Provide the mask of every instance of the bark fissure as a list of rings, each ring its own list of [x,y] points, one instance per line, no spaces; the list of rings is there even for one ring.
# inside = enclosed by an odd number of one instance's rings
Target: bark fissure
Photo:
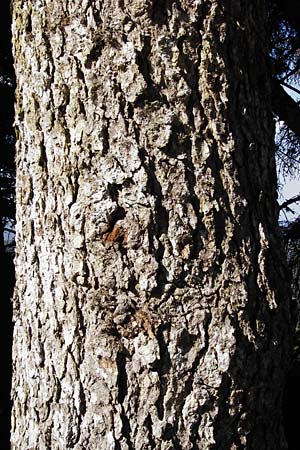
[[[156,444],[154,438],[153,440],[153,435],[152,424],[151,415],[149,414],[145,422],[145,426],[147,427],[148,431],[148,440],[150,447],[150,449],[156,449]]]
[[[164,417],[164,402],[167,389],[168,379],[168,375],[170,371],[171,367],[171,362],[170,355],[168,351],[167,343],[165,340],[164,333],[169,334],[169,325],[160,325],[157,331],[156,336],[158,342],[159,348],[159,357],[154,368],[157,372],[159,376],[159,395],[156,404],[157,409],[158,417],[161,421]]]
[[[131,430],[130,426],[130,422],[126,414],[124,407],[124,401],[126,396],[128,392],[127,385],[128,379],[127,381],[126,362],[126,356],[123,350],[118,353],[116,362],[118,371],[118,402],[120,403],[121,407],[122,434],[125,438],[129,450],[133,449],[130,436]]]
[[[148,191],[154,196],[155,200],[152,223],[149,228],[149,236],[150,252],[154,254],[158,265],[157,274],[157,281],[156,286],[152,291],[152,295],[156,297],[161,297],[164,292],[165,286],[167,283],[167,268],[162,264],[165,247],[160,238],[163,234],[167,234],[168,230],[168,212],[163,204],[163,198],[161,186],[156,176],[156,168],[154,163],[146,153],[144,150],[140,149],[139,153],[143,166],[144,167],[148,177]],[[154,243],[154,238],[156,238],[156,247]]]

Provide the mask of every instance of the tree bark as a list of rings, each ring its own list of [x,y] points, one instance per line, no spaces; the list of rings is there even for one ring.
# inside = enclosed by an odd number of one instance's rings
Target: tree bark
[[[14,317],[12,449],[87,449],[91,450],[126,449],[225,449],[271,450],[286,448],[281,425],[281,398],[290,345],[287,278],[277,230],[276,181],[269,73],[263,54],[267,54],[263,2],[222,1],[76,0],[67,3],[60,0],[14,0],[13,39],[17,86],[16,125],[18,132],[17,157],[17,225],[16,288],[14,298]]]

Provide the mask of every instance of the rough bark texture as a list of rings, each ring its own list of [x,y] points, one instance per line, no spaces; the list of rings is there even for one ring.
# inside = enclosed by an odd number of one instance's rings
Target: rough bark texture
[[[100,450],[161,449],[275,450],[285,448],[281,425],[281,395],[289,347],[289,321],[285,273],[276,233],[277,209],[270,92],[266,59],[263,1],[213,0],[119,0],[14,0],[13,37],[17,84],[16,124],[18,131],[17,170],[17,279],[14,303],[15,310],[12,449],[78,449]]]

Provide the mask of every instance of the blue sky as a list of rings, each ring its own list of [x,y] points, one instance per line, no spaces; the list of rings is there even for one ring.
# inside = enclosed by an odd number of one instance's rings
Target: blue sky
[[[288,178],[282,179],[284,178],[279,177],[279,182],[282,187],[279,190],[279,203],[281,203],[285,200],[289,199],[295,196],[300,194],[300,181],[299,177],[295,178]],[[281,212],[280,216],[280,220],[295,220],[300,214],[300,202],[291,205],[291,209],[295,212],[295,214],[285,211],[286,216]],[[298,101],[300,98],[294,91],[284,87],[287,92],[294,100]],[[294,86],[297,87],[299,86]]]

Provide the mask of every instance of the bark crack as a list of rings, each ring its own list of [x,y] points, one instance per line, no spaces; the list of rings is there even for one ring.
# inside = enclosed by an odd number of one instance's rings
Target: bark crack
[[[152,295],[160,299],[165,290],[165,287],[168,282],[167,278],[168,272],[162,261],[165,250],[165,247],[160,238],[163,234],[167,235],[169,220],[169,215],[167,210],[163,204],[163,198],[162,189],[156,175],[155,164],[143,149],[139,149],[139,153],[140,159],[148,177],[148,189],[155,199],[155,206],[154,217],[152,215],[152,222],[154,226],[150,226],[148,229],[149,243],[151,253],[154,255],[158,264],[157,275],[157,280],[156,287],[151,291]],[[157,248],[155,248],[154,237],[157,239]]]
[[[157,330],[156,337],[158,342],[160,358],[154,363],[153,369],[158,372],[160,382],[159,385],[160,390],[158,400],[157,398],[156,404],[158,416],[161,421],[164,417],[164,399],[167,391],[168,381],[168,376],[172,364],[170,356],[168,349],[168,344],[165,338],[164,334],[169,334],[170,328],[170,324],[160,324]]]
[[[207,232],[202,220],[204,214],[200,212],[200,202],[198,197],[195,192],[196,180],[195,174],[196,170],[191,158],[184,158],[185,172],[185,176],[189,190],[190,194],[190,200],[194,210],[197,220],[195,228],[193,232],[193,240],[192,238],[193,245],[190,254],[190,260],[196,259],[198,256],[200,251],[203,247],[202,237]]]
[[[125,348],[118,352],[116,361],[118,373],[117,381],[118,387],[118,402],[121,406],[122,434],[126,440],[127,445],[129,450],[133,450],[131,439],[131,431],[130,422],[126,414],[124,406],[124,402],[128,392],[128,388],[127,384],[128,382],[127,377],[126,364],[126,360],[127,354],[126,356]]]
[[[155,441],[153,437],[152,421],[151,416],[149,413],[144,423],[146,427],[148,430],[148,442],[150,446],[150,448],[154,450],[157,448],[156,445]]]

